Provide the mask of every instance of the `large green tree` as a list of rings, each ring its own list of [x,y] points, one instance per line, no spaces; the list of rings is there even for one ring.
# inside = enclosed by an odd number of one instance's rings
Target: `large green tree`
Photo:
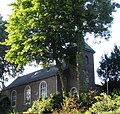
[[[107,38],[110,36],[109,27],[110,27],[113,20],[112,14],[115,10],[116,6],[118,6],[118,4],[114,2],[111,1],[113,0],[16,0],[16,1],[13,5],[13,13],[10,17],[9,23],[7,26],[7,32],[9,33],[8,38],[5,42],[7,46],[11,46],[7,52],[6,56],[6,60],[12,63],[19,64],[19,66],[31,63],[32,61],[36,61],[38,63],[45,63],[49,64],[51,62],[55,61],[58,68],[60,77],[61,77],[62,87],[64,90],[63,75],[63,71],[62,64],[64,60],[71,60],[68,58],[71,58],[71,54],[73,55],[77,55],[76,58],[77,68],[78,76],[77,74],[78,84],[78,90],[80,91],[80,78],[81,69],[80,67],[82,63],[81,60],[82,47],[84,46],[84,37],[86,33],[90,33],[95,35],[95,37],[100,36]],[[76,49],[75,54],[73,53],[76,46]]]
[[[17,66],[19,65],[13,64],[9,62],[4,59],[5,57],[6,52],[5,51],[9,48],[7,46],[0,44],[0,83],[2,83],[2,89],[4,86],[4,82],[6,79],[7,78],[6,75],[14,77],[19,73],[22,72],[23,69],[21,67],[20,70],[17,70]],[[0,14],[0,42],[4,42],[5,40],[6,38],[7,40],[8,34],[5,30],[6,29],[5,25],[7,22],[2,20],[2,16]]]
[[[116,45],[115,45],[113,50],[109,56],[106,54],[103,56],[102,55],[102,60],[101,58],[99,69],[98,67],[97,72],[99,76],[99,78],[100,76],[103,81],[107,79],[108,78],[111,80],[119,80],[120,78],[120,47],[119,47]]]

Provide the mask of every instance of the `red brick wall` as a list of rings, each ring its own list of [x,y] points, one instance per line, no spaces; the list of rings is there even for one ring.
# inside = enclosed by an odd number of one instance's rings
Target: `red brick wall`
[[[94,60],[93,53],[89,52],[83,50],[82,57],[82,71],[88,72],[89,82],[89,87],[88,90],[90,87],[94,88],[95,87],[94,72]],[[76,67],[72,65],[70,66],[69,67],[69,71],[68,72],[70,73],[65,73],[66,78],[67,76],[67,81],[68,83],[66,89],[67,87],[68,93],[72,87],[77,87],[77,76]],[[87,56],[89,61],[89,62],[87,65],[85,62],[85,56]],[[83,80],[84,76],[82,72],[82,76],[81,76]]]
[[[10,92],[10,93],[14,90],[18,91],[17,92],[17,99],[16,110],[21,112],[21,111],[25,110],[32,105],[33,101],[38,99],[39,97],[39,86],[40,82],[44,80],[45,82],[46,80],[47,84],[48,89],[47,87],[48,95],[47,93],[48,97],[51,93],[56,93],[56,76],[52,76],[52,77],[38,81],[26,84],[26,85],[19,86],[11,89]],[[24,100],[24,90],[27,85],[29,85],[31,88],[31,105],[25,105]],[[10,95],[9,93],[9,97],[10,99]]]

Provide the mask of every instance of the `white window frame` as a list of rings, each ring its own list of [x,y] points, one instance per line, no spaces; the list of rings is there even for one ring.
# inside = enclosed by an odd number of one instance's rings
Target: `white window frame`
[[[72,87],[70,90],[71,95],[78,94],[78,91],[76,87]],[[77,90],[76,91],[76,93],[72,93],[73,89]]]
[[[42,98],[42,97],[47,97],[47,82],[46,81],[41,81],[41,83],[39,84],[39,98]],[[43,83],[46,85],[44,88],[43,87],[41,87]],[[42,93],[42,92],[44,92]],[[44,89],[45,89],[45,90]],[[43,90],[44,90],[44,91]]]
[[[24,90],[24,102],[27,106],[27,104],[31,104],[31,87],[28,85],[27,85]],[[30,101],[28,103],[26,100],[26,96],[27,98],[26,93],[27,89],[30,89]]]
[[[17,99],[17,91],[15,90],[14,89],[11,93],[11,107],[16,107]],[[13,92],[14,92],[15,92],[15,95],[14,98],[15,96],[14,101],[13,100]],[[15,105],[12,105],[13,102],[16,102],[15,103]]]

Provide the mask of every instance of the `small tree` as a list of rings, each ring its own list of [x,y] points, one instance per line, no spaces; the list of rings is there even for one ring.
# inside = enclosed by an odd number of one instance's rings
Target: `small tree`
[[[102,55],[102,59],[101,59],[99,68],[97,70],[98,75],[103,79],[101,80],[106,80],[108,77],[111,81],[112,79],[119,80],[120,78],[120,47],[118,47],[115,45],[113,50],[110,55],[109,57],[106,53],[103,57]]]
[[[102,55],[102,59],[101,59],[99,68],[97,70],[98,75],[102,80],[106,82],[107,79],[109,79],[109,89],[111,90],[108,90],[112,92],[114,88],[117,89],[119,89],[120,83],[120,47],[117,47],[117,45],[115,45],[113,50],[110,55],[109,57],[106,53],[103,57]]]

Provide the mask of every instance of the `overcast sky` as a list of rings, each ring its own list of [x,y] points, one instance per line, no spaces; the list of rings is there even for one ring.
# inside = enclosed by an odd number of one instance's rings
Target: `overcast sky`
[[[110,41],[106,41],[103,39],[100,40],[101,43],[97,44],[99,43],[95,43],[94,44],[95,40],[93,37],[89,37],[89,39],[87,41],[88,44],[94,49],[96,53],[94,55],[95,76],[96,83],[100,83],[100,81],[98,77],[97,76],[96,69],[98,68],[100,59],[101,59],[101,57],[103,54],[108,53],[109,54],[112,50],[115,44],[118,44],[116,45],[120,46],[120,37],[119,39],[120,33],[120,9],[118,9],[116,13],[112,14],[114,15],[114,19],[111,29],[112,33],[111,34],[112,37],[108,40]],[[14,2],[14,0],[0,0],[0,13],[3,17],[4,20],[7,20],[8,18],[7,14],[8,15],[11,14],[12,10],[11,12],[11,7],[6,4],[8,4],[12,2]],[[25,70],[24,74],[26,74],[30,72],[31,71],[33,71],[39,68],[32,69],[34,68],[28,67],[27,66],[27,70]],[[113,0],[115,1],[120,3],[120,0]],[[99,42],[99,40],[96,41]]]

